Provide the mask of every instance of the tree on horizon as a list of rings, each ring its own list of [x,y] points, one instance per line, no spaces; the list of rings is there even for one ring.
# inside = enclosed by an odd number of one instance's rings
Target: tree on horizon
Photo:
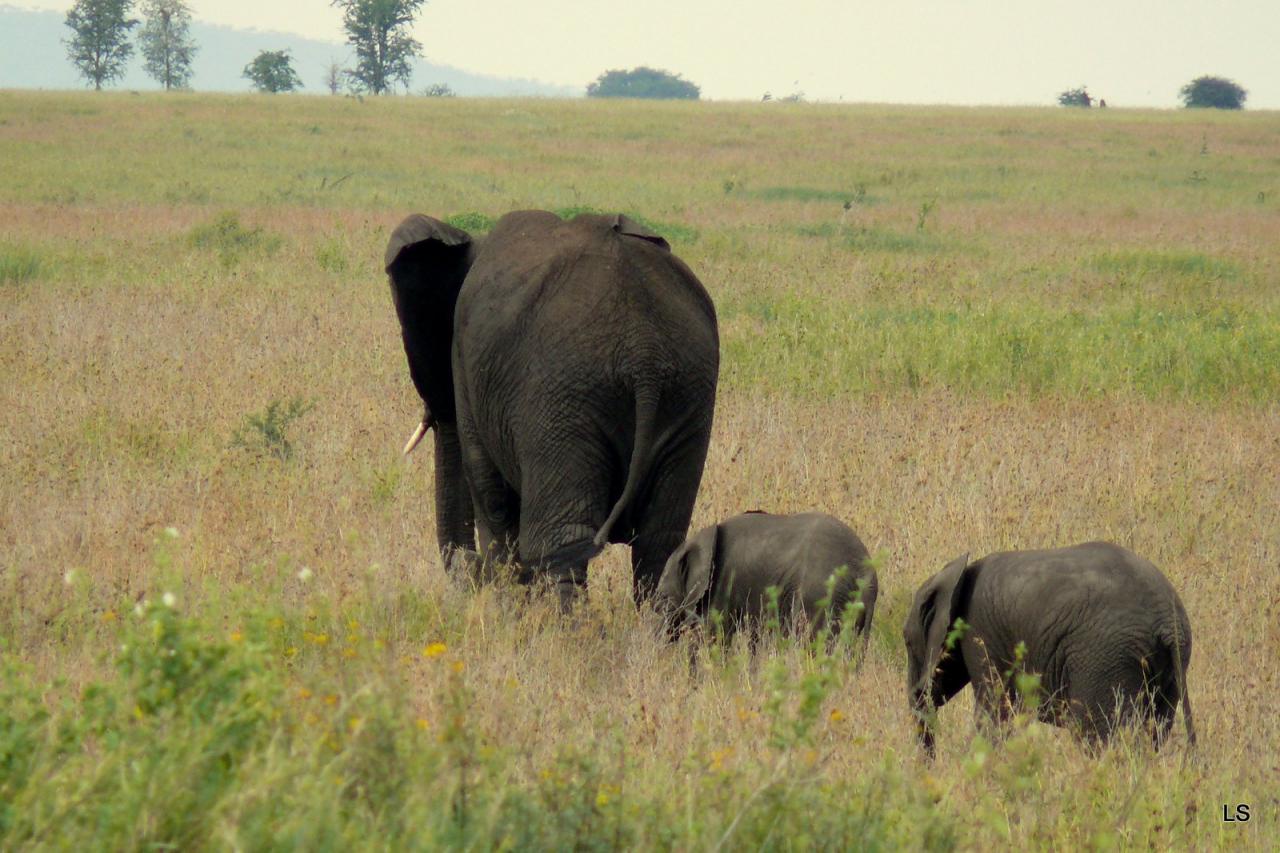
[[[398,80],[407,90],[412,73],[411,59],[421,56],[421,44],[410,36],[410,28],[425,0],[331,0],[333,6],[343,11],[343,27],[347,35],[347,42],[356,50],[356,67],[346,72],[357,88],[376,95],[390,93]]]
[[[1182,87],[1179,93],[1183,100],[1185,108],[1242,109],[1247,96],[1247,91],[1232,80],[1206,75],[1195,79]]]
[[[79,73],[99,91],[103,85],[123,76],[126,63],[134,51],[129,39],[129,31],[140,22],[127,17],[132,10],[133,0],[77,0],[65,17],[65,25],[72,30],[73,36],[65,42],[69,58]]]
[[[291,92],[303,86],[302,81],[292,66],[292,60],[288,49],[274,51],[262,50],[244,69],[243,76],[249,79],[258,91],[271,94]]]
[[[700,87],[677,74],[643,65],[630,70],[615,69],[606,71],[587,86],[586,97],[609,98],[683,99],[696,100],[700,98]]]
[[[144,70],[167,90],[188,88],[192,74],[192,62],[197,48],[190,34],[191,11],[185,0],[143,0],[142,12],[146,20],[138,39],[144,61]]]
[[[1059,94],[1058,98],[1058,102],[1061,106],[1091,108],[1093,100],[1089,94],[1086,87],[1082,86],[1078,88],[1066,90]]]

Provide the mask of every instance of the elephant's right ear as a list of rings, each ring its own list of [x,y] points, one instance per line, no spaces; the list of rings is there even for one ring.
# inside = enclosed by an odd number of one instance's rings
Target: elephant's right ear
[[[404,219],[393,231],[388,243],[384,257],[384,268],[389,274],[396,261],[405,250],[422,243],[433,243],[441,246],[454,247],[468,245],[472,239],[470,234],[447,223],[421,214],[412,214]]]
[[[921,628],[926,638],[926,663],[922,676],[925,680],[929,680],[946,650],[945,641],[957,616],[964,585],[962,581],[968,568],[968,552],[949,562],[945,568],[932,579],[924,591],[918,616],[921,620]]]
[[[711,525],[701,530],[685,544],[680,567],[684,580],[684,596],[681,607],[692,607],[702,602],[709,592],[714,578],[715,563],[718,556],[720,533],[719,525]]]

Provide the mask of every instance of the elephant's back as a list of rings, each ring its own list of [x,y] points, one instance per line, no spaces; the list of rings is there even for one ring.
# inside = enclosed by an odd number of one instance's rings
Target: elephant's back
[[[804,591],[816,593],[818,598],[825,593],[826,580],[832,572],[844,565],[848,570],[836,593],[841,600],[852,592],[860,578],[868,581],[867,597],[873,601],[877,591],[875,573],[866,563],[870,554],[857,534],[845,523],[825,513],[811,512],[789,515],[749,512],[727,519],[721,523],[727,542],[769,543],[767,548],[753,547],[735,558],[744,563],[759,559],[765,553],[768,561],[775,562],[796,588],[814,585],[814,589]]]
[[[637,381],[676,385],[693,391],[691,399],[700,400],[713,390],[718,377],[719,343],[714,307],[706,290],[686,265],[661,245],[619,233],[607,225],[607,217],[584,217],[565,222],[546,212],[531,211],[505,215],[487,238],[460,292],[455,323],[461,360],[517,357],[524,366],[530,392],[552,392],[576,393],[583,383],[611,385],[630,395]]]
[[[670,322],[695,313],[697,326],[716,328],[714,303],[696,275],[654,234],[655,241],[620,232],[610,217],[586,214],[565,222],[547,211],[522,211],[504,215],[486,238],[459,297],[466,304],[482,304],[491,309],[506,307],[498,316],[509,316],[513,322],[541,312],[587,317],[620,311]]]
[[[1175,624],[1175,632],[1189,633],[1186,615],[1172,585],[1153,564],[1129,550],[1108,542],[1091,542],[1065,548],[995,553],[981,559],[972,598],[998,617],[1000,624],[1025,626],[1022,636],[1008,638],[1033,643],[1041,636],[1064,642],[1072,635],[1079,634],[1085,646],[1115,636],[1118,642],[1155,649]]]

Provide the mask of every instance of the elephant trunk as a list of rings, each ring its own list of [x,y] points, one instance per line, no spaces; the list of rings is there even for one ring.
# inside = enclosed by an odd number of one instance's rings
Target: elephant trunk
[[[461,450],[456,423],[436,422],[435,427],[435,497],[438,544],[447,566],[450,552],[457,549],[475,551],[473,505],[463,471]]]

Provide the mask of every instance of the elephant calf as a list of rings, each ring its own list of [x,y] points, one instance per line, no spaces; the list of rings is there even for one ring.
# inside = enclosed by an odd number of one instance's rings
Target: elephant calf
[[[1185,677],[1191,653],[1191,630],[1184,607],[1167,579],[1153,564],[1124,548],[1105,542],[1093,542],[1066,548],[995,553],[969,564],[967,554],[953,561],[918,589],[903,628],[908,661],[908,694],[926,753],[933,755],[932,712],[972,681],[978,708],[993,720],[1006,720],[1020,699],[1017,674],[1039,675],[1038,719],[1061,726],[1068,725],[1093,742],[1106,741],[1116,726],[1132,719],[1153,720],[1156,746],[1166,738],[1181,699],[1188,740],[1194,745],[1195,737]]]
[[[800,611],[815,631],[825,626],[834,638],[849,602],[861,602],[855,630],[864,637],[871,624],[877,595],[877,575],[867,562],[868,551],[851,528],[831,516],[814,512],[792,515],[776,515],[755,511],[736,516],[698,532],[671,555],[658,582],[656,603],[671,630],[704,620],[712,610],[722,614],[728,634],[745,624],[757,626],[769,615],[768,587],[778,588],[778,616],[784,628],[792,628]],[[828,579],[844,566],[831,589],[828,603]]]

